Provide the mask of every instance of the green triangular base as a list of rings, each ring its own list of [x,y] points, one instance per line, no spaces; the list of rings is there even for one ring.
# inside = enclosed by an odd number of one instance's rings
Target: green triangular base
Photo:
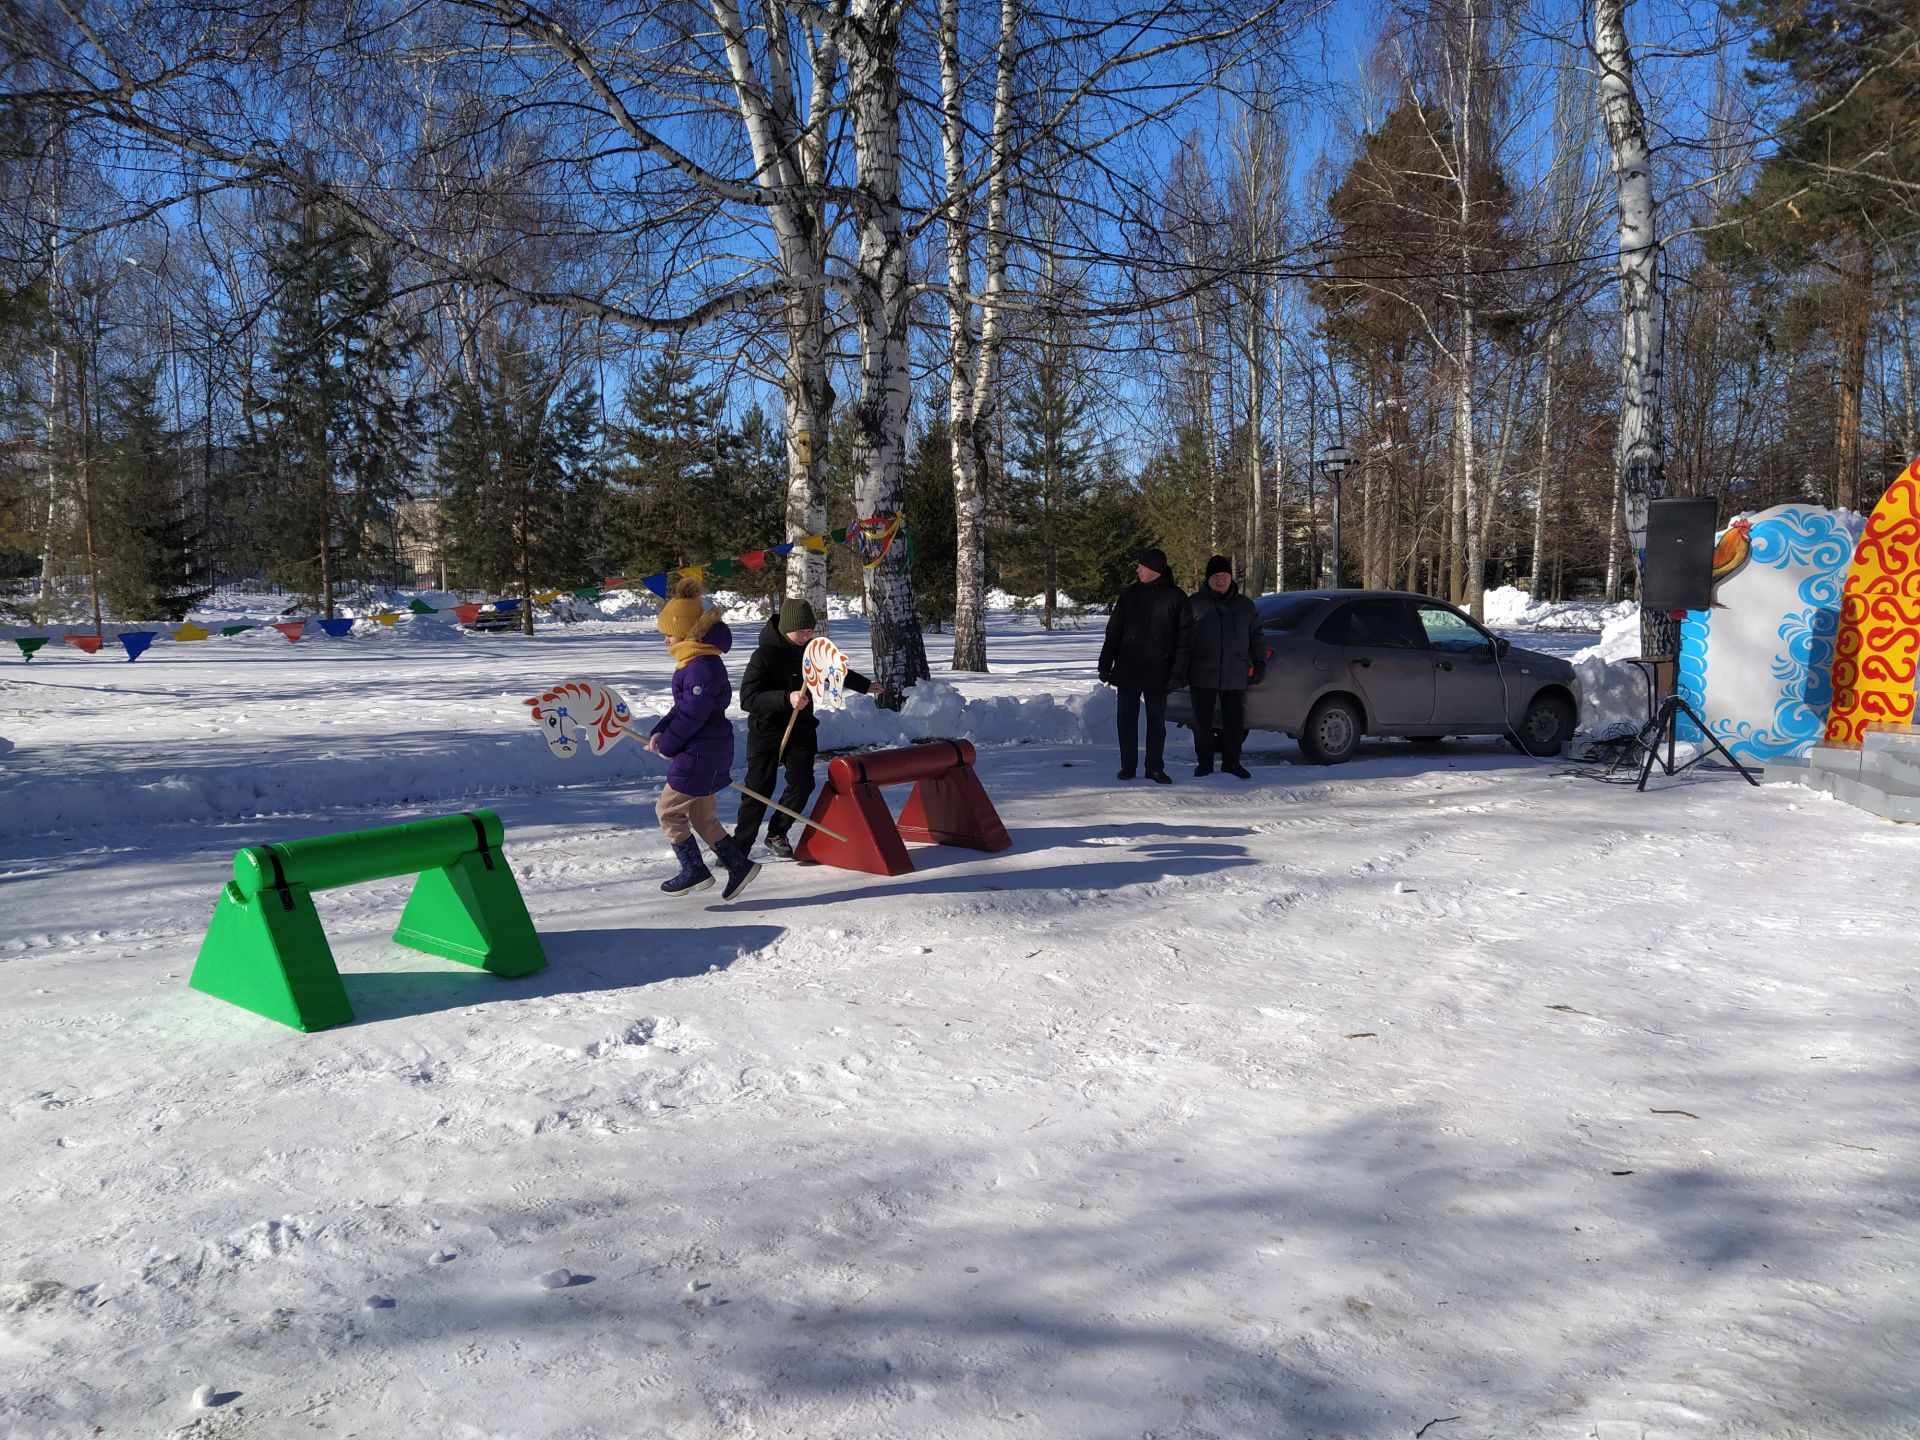
[[[507,977],[525,976],[543,969],[547,962],[529,914],[504,857],[495,855],[495,868],[488,870],[479,854],[471,854],[444,868],[420,873],[393,939],[398,943]]]
[[[291,1027],[309,1032],[351,1022],[353,1013],[309,894],[300,886],[265,891],[250,902],[243,899],[235,883],[225,883],[190,979],[191,987]]]

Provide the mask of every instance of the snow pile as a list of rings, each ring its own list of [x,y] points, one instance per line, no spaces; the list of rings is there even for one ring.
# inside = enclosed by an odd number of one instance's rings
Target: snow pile
[[[1541,601],[1520,588],[1505,586],[1484,592],[1484,624],[1498,630],[1512,630],[1593,632],[1601,630],[1624,616],[1637,615],[1637,605],[1630,601],[1611,603],[1600,601]]]
[[[508,794],[538,793],[578,786],[628,786],[664,778],[669,762],[634,743],[619,743],[602,756],[557,760],[520,707],[522,696],[501,695],[482,729],[451,733],[419,728],[391,734],[363,734],[290,749],[202,743],[161,764],[72,767],[55,734],[23,732],[0,774],[0,837],[64,832],[105,826],[212,821],[348,807],[468,803]],[[930,679],[913,688],[900,712],[883,709],[866,696],[849,695],[844,711],[823,718],[823,742],[831,748],[856,750],[902,746],[927,737],[965,738],[983,746],[1040,742],[1076,744],[1107,739],[1113,724],[1112,692],[1102,689],[1061,698],[1047,693],[966,698],[950,684]],[[623,688],[643,735],[652,729],[668,703],[663,689]],[[735,715],[736,779],[746,753],[746,719]]]
[[[1046,595],[1018,596],[997,587],[990,587],[986,593],[985,602],[989,611],[1017,614],[1031,613],[1037,615],[1044,610]],[[1055,594],[1056,611],[1062,613],[1081,609],[1080,601],[1062,591]]]
[[[1581,736],[1596,739],[1637,731],[1647,718],[1649,676],[1646,668],[1625,663],[1642,652],[1638,607],[1629,607],[1627,611],[1608,621],[1598,643],[1577,653],[1573,658],[1581,694]]]

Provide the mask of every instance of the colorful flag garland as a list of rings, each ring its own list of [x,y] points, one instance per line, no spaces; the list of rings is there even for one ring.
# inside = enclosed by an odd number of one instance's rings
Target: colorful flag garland
[[[640,586],[664,601],[671,580],[709,575],[719,580],[730,579],[738,568],[756,572],[764,570],[770,559],[788,557],[797,549],[825,555],[829,544],[855,546],[861,554],[863,569],[871,569],[883,562],[898,538],[905,537],[909,560],[912,553],[911,537],[901,513],[890,517],[869,517],[825,534],[814,534],[735,556],[649,575],[634,581],[618,576],[570,590],[552,589],[535,594],[534,603],[549,604],[566,594],[591,601],[610,591]],[[496,613],[516,613],[522,598],[508,597],[488,602],[469,602],[439,608],[415,598],[403,613],[389,609],[364,617],[391,629],[404,613],[423,615],[450,613],[463,625],[471,625],[489,602]],[[218,628],[218,636],[229,637],[260,628],[274,628],[292,645],[300,642],[308,624],[317,624],[329,638],[346,638],[354,628],[353,618],[307,620],[232,624]],[[217,632],[188,620],[172,631],[138,630],[120,632],[117,637],[129,661],[137,660],[163,635],[176,643],[191,643],[211,638]],[[96,633],[15,637],[23,661],[30,662],[36,653],[56,638],[90,655],[98,653],[104,637]]]

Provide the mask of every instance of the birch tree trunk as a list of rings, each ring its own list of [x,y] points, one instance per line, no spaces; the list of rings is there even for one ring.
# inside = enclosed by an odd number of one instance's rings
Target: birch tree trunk
[[[910,393],[908,244],[904,231],[900,176],[900,80],[896,64],[899,12],[886,0],[860,0],[849,15],[847,55],[858,175],[858,251],[854,282],[854,309],[860,337],[860,380],[854,450],[857,505],[862,515],[890,517],[903,511],[903,446]],[[896,543],[876,566],[864,572],[876,681],[894,697],[929,673],[905,547]]]
[[[1007,216],[1011,163],[1009,154],[1018,0],[1002,0],[993,124],[987,158],[988,214],[986,249],[986,291],[977,341],[973,325],[970,185],[965,154],[965,74],[959,50],[959,0],[941,0],[939,37],[943,100],[943,157],[946,186],[949,347],[949,427],[956,510],[956,586],[953,670],[965,672],[986,672],[985,579],[986,515],[990,473],[986,437],[999,401],[1000,352],[1004,317],[998,301],[1005,289],[1007,272]]]
[[[818,203],[784,198],[765,207],[787,286],[782,315],[786,351],[782,378],[787,468],[786,536],[789,541],[827,530],[825,451],[833,401],[827,370],[824,220]],[[837,48],[830,36],[808,47],[807,117],[802,118],[787,15],[777,4],[765,7],[766,79],[760,77],[735,0],[710,0],[712,13],[724,41],[737,107],[755,159],[756,182],[763,191],[783,193],[824,183],[825,147],[822,130],[837,71]],[[809,547],[797,547],[788,558],[784,588],[789,596],[808,599],[825,629],[828,611],[826,555]]]
[[[1546,579],[1545,556],[1549,519],[1551,444],[1553,417],[1553,392],[1560,341],[1560,331],[1558,325],[1549,327],[1546,338],[1541,410],[1539,460],[1536,483],[1532,562],[1529,589],[1533,599],[1543,599]]]
[[[1284,283],[1274,285],[1272,297],[1272,332],[1274,340],[1274,391],[1275,441],[1274,492],[1272,509],[1273,523],[1275,590],[1283,593],[1287,587],[1285,550],[1286,540],[1286,482],[1289,468],[1285,424],[1287,410],[1285,385],[1286,373],[1284,336]]]
[[[1626,0],[1595,0],[1595,50],[1599,68],[1599,104],[1617,191],[1621,327],[1621,408],[1616,449],[1616,469],[1627,540],[1638,577],[1644,563],[1649,507],[1666,493],[1664,441],[1661,407],[1664,333],[1659,268],[1660,253],[1646,121],[1633,78],[1631,48],[1625,25]],[[1648,656],[1678,653],[1678,623],[1665,614],[1641,607],[1642,652]],[[1618,568],[1610,556],[1610,577]]]

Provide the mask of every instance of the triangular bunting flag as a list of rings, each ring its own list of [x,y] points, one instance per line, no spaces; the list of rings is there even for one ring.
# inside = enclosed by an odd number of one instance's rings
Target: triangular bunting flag
[[[126,651],[129,662],[137,660],[151,645],[157,637],[157,632],[143,631],[121,633],[119,639]]]
[[[464,625],[471,625],[476,622],[480,609],[479,604],[475,603],[456,605],[453,609],[459,622]]]
[[[766,561],[767,552],[763,550],[757,550],[737,557],[740,564],[752,571],[759,571],[763,569]]]
[[[371,617],[387,628],[393,626],[400,617],[398,613],[390,611],[382,611]]]
[[[521,602],[519,598],[496,600],[493,604],[495,611],[501,613],[514,612],[519,610]]]
[[[285,636],[289,643],[298,643],[302,636],[306,622],[302,621],[295,622],[275,622],[271,627]]]
[[[585,586],[574,589],[571,593],[574,597],[591,600],[598,598],[601,592],[600,588],[596,586]]]
[[[798,543],[808,549],[820,553],[824,553],[826,548],[826,537],[817,534],[803,537]]]
[[[187,643],[204,640],[210,637],[211,632],[189,621],[172,634],[172,639],[177,643]]]
[[[699,579],[702,574],[702,566],[695,565],[681,568],[673,572],[677,577]]]
[[[770,549],[767,553],[777,555],[783,558],[789,556],[796,547],[795,543],[789,542]]]
[[[725,580],[731,576],[734,568],[734,561],[730,559],[722,559],[710,563],[707,567],[716,579]]]
[[[829,536],[830,541],[835,544],[845,544],[848,537],[848,531],[845,527],[833,531]]]
[[[411,613],[418,615],[428,615],[437,613],[435,607],[428,604],[421,599],[416,597],[410,604],[408,608]]]
[[[102,637],[98,635],[69,634],[63,637],[64,641],[90,655],[97,653],[101,647]]]
[[[541,592],[535,597],[538,604],[550,604],[558,598],[562,592],[558,589]]]
[[[626,587],[629,582],[623,577],[610,577],[603,580],[600,589],[605,590],[614,590]]]
[[[237,624],[222,628],[219,633],[224,637],[230,637],[259,627],[252,624]]]
[[[665,572],[644,577],[642,582],[645,587],[657,596],[664,599],[666,595],[668,576]]]
[[[339,639],[349,636],[355,621],[351,618],[336,618],[334,619],[322,619],[317,622],[325,633],[331,638]]]
[[[15,642],[21,652],[24,661],[30,662],[36,652],[47,644],[50,637],[31,637],[17,638]]]

